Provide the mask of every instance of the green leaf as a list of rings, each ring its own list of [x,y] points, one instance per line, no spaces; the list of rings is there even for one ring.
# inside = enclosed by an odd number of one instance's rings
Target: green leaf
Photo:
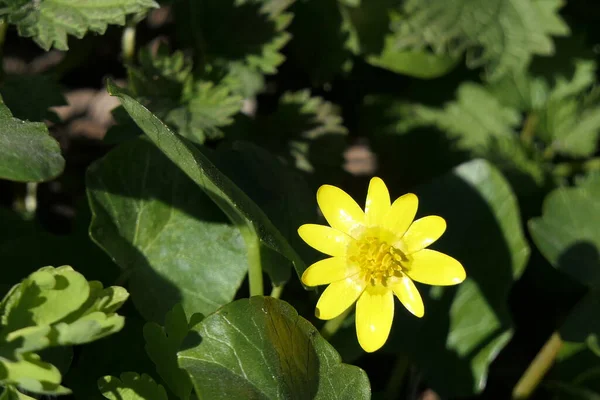
[[[28,353],[19,357],[14,362],[0,356],[0,385],[17,385],[21,388],[35,393],[61,395],[62,394],[70,394],[70,390],[60,385],[61,379],[61,375],[57,368],[51,364],[41,361],[39,357],[33,353]]]
[[[189,331],[190,327],[183,308],[178,304],[166,315],[164,328],[155,323],[151,322],[147,323],[144,327],[144,336],[146,343],[145,349],[149,356],[155,364],[157,372],[168,386],[172,392],[176,394],[178,398],[185,400],[189,399],[192,388],[192,384],[186,371],[179,367],[177,359],[177,353]],[[193,315],[191,319],[196,319]]]
[[[410,50],[404,51],[397,51],[394,46],[394,37],[386,38],[385,46],[381,54],[376,56],[368,56],[367,61],[374,66],[387,69],[394,72],[424,79],[433,79],[444,75],[457,65],[459,59],[451,56],[434,54],[430,52]]]
[[[466,51],[468,65],[472,67],[486,66],[489,80],[494,80],[511,71],[517,71],[528,65],[533,55],[551,55],[555,51],[551,36],[563,36],[569,34],[569,29],[558,13],[558,9],[563,3],[559,0],[489,0],[485,1],[473,0],[409,0],[404,3],[401,17],[398,22],[397,48],[421,49],[430,45],[435,53],[442,54],[458,55]]]
[[[205,154],[207,150],[194,145],[170,131],[159,119],[120,89],[109,82],[109,92],[121,99],[122,104],[136,122],[165,155],[187,174],[196,184],[201,187],[234,223],[242,233],[247,245],[257,246],[256,241],[281,254],[293,263],[296,270],[299,275],[305,270],[305,264],[283,236],[258,206],[228,178],[218,170]],[[273,280],[278,281],[277,277],[270,276]]]
[[[181,135],[198,143],[202,143],[208,139],[220,139],[223,135],[219,128],[233,123],[232,116],[241,110],[242,98],[237,95],[233,95],[227,85],[214,83],[195,79],[191,72],[192,66],[189,60],[185,58],[182,52],[177,51],[170,55],[166,45],[160,45],[153,55],[148,47],[140,52],[140,68],[129,67],[130,87],[136,96],[148,102],[148,107],[159,117],[172,127]]]
[[[522,274],[529,256],[529,248],[522,231],[518,205],[512,190],[500,172],[484,159],[465,163],[416,191],[420,201],[419,216],[440,214],[447,222],[448,228],[444,235],[431,247],[454,257],[462,263],[467,273],[467,280],[458,286],[431,288],[425,297],[425,317],[419,321],[402,309],[402,321],[396,321],[387,349],[408,352],[423,370],[427,384],[443,397],[455,397],[470,396],[483,390],[486,384],[489,366],[511,338],[513,331],[508,305],[508,296],[513,284]],[[448,370],[452,370],[453,379],[448,379]]]
[[[285,59],[279,51],[291,37],[284,29],[291,23],[292,15],[284,12],[294,0],[205,0],[200,3],[193,0],[185,0],[174,3],[174,12],[181,41],[192,46],[203,59],[205,63],[230,70],[240,68],[267,74],[274,74],[277,68]]]
[[[206,318],[192,329],[195,337],[188,338],[200,343],[179,352],[179,363],[190,374],[197,393],[212,399],[258,398],[265,399],[308,398],[317,399],[370,399],[370,387],[366,374],[357,367],[342,364],[339,355],[308,321],[299,316],[289,304],[273,298],[257,296],[232,302]]]
[[[59,144],[49,134],[45,124],[37,122],[25,122],[13,117],[10,111],[0,98],[0,178],[25,182],[39,182],[49,180],[59,175],[64,169],[65,161],[61,154]]]
[[[15,117],[22,120],[37,121],[50,120],[58,123],[59,119],[55,113],[48,109],[52,107],[66,105],[67,103],[62,93],[62,89],[58,83],[49,76],[41,75],[10,75],[5,77],[0,92],[5,103],[12,112]]]
[[[149,376],[145,374],[139,375],[133,372],[126,372],[120,375],[120,379],[110,376],[106,376],[98,380],[98,387],[105,398],[112,400],[168,400],[167,394],[163,386],[157,383]]]
[[[78,38],[82,38],[88,30],[96,33],[104,34],[108,24],[125,25],[125,17],[129,14],[136,14],[144,12],[151,8],[158,7],[157,3],[152,0],[119,0],[115,1],[99,0],[45,0],[41,2],[21,0],[1,0],[0,5],[7,16],[7,22],[16,25],[20,36],[32,37],[35,42],[45,50],[49,50],[52,46],[60,50],[68,50],[67,35],[73,35]]]
[[[15,388],[12,386],[8,386],[6,387],[5,387],[3,392],[0,396],[0,400],[35,400],[35,398],[26,395],[20,392]]]
[[[151,143],[145,137],[124,143],[88,169],[87,182],[88,197],[94,217],[90,227],[91,237],[127,272],[133,302],[145,318],[161,322],[174,305],[182,301],[185,311],[208,313],[232,301],[247,271],[247,261],[241,236],[237,229],[229,224],[211,200],[175,165]]]
[[[600,223],[597,200],[600,195],[600,175],[592,174],[579,181],[575,187],[554,189],[545,199],[541,216],[529,221],[529,230],[536,245],[545,258],[556,268],[566,273],[590,289],[588,293],[572,311],[565,321],[561,329],[561,334],[565,340],[579,342],[588,339],[592,334],[600,338],[600,325],[595,317],[600,307],[600,234],[597,228]]]

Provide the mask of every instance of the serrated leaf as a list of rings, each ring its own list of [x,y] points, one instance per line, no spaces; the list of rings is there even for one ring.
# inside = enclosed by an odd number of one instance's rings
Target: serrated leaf
[[[429,386],[443,397],[462,397],[481,392],[486,384],[489,366],[512,337],[513,331],[508,305],[508,297],[512,286],[522,273],[528,260],[529,248],[522,231],[518,204],[509,184],[498,170],[487,161],[473,159],[416,190],[420,202],[418,215],[440,215],[447,221],[448,229],[441,239],[431,247],[450,255],[462,263],[467,273],[466,281],[455,287],[434,287],[425,297],[425,316],[419,321],[404,311],[400,312],[402,320],[395,323],[389,343],[384,349],[408,352],[423,371],[425,380]],[[451,380],[446,379],[449,368],[453,371]]]
[[[559,0],[453,0],[409,0],[404,3],[402,15],[398,22],[398,32],[396,45],[401,48],[420,48],[431,46],[436,53],[455,55],[467,51],[467,63],[472,67],[486,66],[489,80],[494,80],[512,71],[517,71],[528,65],[533,55],[552,55],[554,50],[552,36],[563,36],[569,34],[569,28],[559,15],[558,10],[563,2]]]
[[[87,176],[88,199],[94,216],[90,228],[91,236],[127,273],[133,302],[145,318],[161,322],[174,305],[181,301],[186,312],[209,313],[232,300],[246,273],[247,265],[243,242],[238,230],[230,224],[203,192],[147,139],[141,138],[123,144],[89,168]]]
[[[587,295],[573,309],[561,328],[561,334],[565,340],[581,342],[593,335],[600,338],[600,325],[595,317],[600,307],[600,233],[598,229],[600,222],[600,213],[598,213],[598,199],[600,195],[600,174],[587,176],[574,187],[556,189],[548,195],[544,202],[542,216],[529,220],[529,229],[536,245],[545,258],[556,268],[566,273],[590,289]]]
[[[258,206],[228,178],[218,170],[205,154],[206,149],[197,147],[170,131],[159,119],[120,89],[109,82],[109,92],[119,97],[123,105],[134,120],[165,155],[187,174],[199,187],[203,189],[233,222],[242,233],[247,246],[252,246],[257,251],[258,242],[281,254],[293,263],[298,275],[305,270],[305,264],[283,236]],[[267,271],[273,280],[279,281],[278,276],[272,276],[278,271]],[[285,275],[287,271],[283,267],[280,272]]]
[[[110,376],[106,376],[98,380],[98,387],[104,397],[110,400],[168,400],[167,394],[163,386],[158,384],[149,376],[145,374],[139,375],[133,372],[126,372],[120,375],[120,379]]]
[[[146,351],[156,367],[157,372],[170,389],[179,398],[183,400],[189,399],[192,388],[192,384],[186,371],[179,367],[177,359],[177,353],[190,329],[190,325],[183,309],[179,303],[166,315],[164,328],[153,322],[147,323],[144,327],[144,336],[146,343],[145,347]],[[199,318],[192,316],[192,320]]]
[[[10,111],[0,98],[0,178],[25,182],[39,182],[49,180],[59,175],[64,169],[65,161],[61,154],[59,145],[49,134],[45,124],[37,122],[25,122],[13,117]]]
[[[54,47],[60,50],[68,50],[67,39],[69,34],[81,39],[89,31],[104,34],[108,24],[124,25],[126,15],[131,14],[137,14],[159,6],[152,0],[45,0],[41,2],[36,1],[12,0],[1,0],[0,4],[7,15],[7,22],[16,25],[20,36],[31,37],[44,51]]]
[[[200,3],[192,0],[175,2],[174,8],[175,16],[182,41],[193,46],[205,63],[228,68],[232,66],[247,68],[262,73],[273,74],[285,58],[279,51],[291,37],[285,30],[291,20],[291,14],[284,12],[294,0],[246,0],[242,1],[226,0],[205,0]],[[229,28],[235,25],[235,31]]]
[[[62,90],[59,84],[49,76],[41,75],[9,75],[5,77],[0,92],[5,103],[9,108],[15,117],[22,120],[37,121],[50,120],[58,123],[59,119],[55,113],[48,109],[52,107],[66,105],[67,103],[62,93]]]
[[[208,139],[219,139],[224,135],[219,128],[233,123],[232,116],[240,111],[242,104],[242,97],[234,95],[226,84],[197,80],[192,74],[192,63],[179,50],[170,55],[166,45],[160,45],[154,54],[149,49],[145,49],[140,52],[140,68],[130,67],[128,71],[130,80],[130,88],[137,97],[143,99],[151,110],[173,128],[181,135],[198,143],[202,143]]]
[[[178,353],[179,363],[190,374],[197,393],[212,399],[257,398],[281,399],[294,398],[329,399],[370,399],[370,386],[366,374],[359,368],[341,363],[339,355],[332,346],[327,343],[310,323],[304,319],[287,303],[268,297],[256,296],[249,299],[242,299],[229,304],[206,318],[192,329],[200,343]]]

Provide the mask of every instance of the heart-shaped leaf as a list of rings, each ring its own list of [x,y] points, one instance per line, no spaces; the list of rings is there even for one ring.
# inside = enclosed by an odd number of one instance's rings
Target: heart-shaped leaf
[[[184,343],[187,348],[178,352],[179,363],[190,375],[197,392],[210,399],[237,399],[245,398],[278,399],[370,399],[370,386],[366,374],[359,368],[341,363],[340,356],[309,322],[297,314],[293,307],[282,301],[268,297],[256,296],[249,299],[242,299],[225,306],[196,325]]]

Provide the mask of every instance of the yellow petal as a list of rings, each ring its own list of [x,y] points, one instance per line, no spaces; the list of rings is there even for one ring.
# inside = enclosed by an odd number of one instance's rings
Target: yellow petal
[[[328,185],[322,185],[317,192],[317,201],[322,212],[328,223],[334,228],[348,234],[355,228],[364,224],[364,213],[358,204],[344,191],[334,186]]]
[[[424,305],[420,294],[413,281],[405,275],[396,284],[391,287],[394,293],[409,312],[420,318],[424,315]]]
[[[446,229],[446,222],[442,217],[436,216],[426,216],[428,217],[421,218],[413,222],[408,229],[403,238],[406,251],[410,254],[423,249],[433,243],[442,236]]]
[[[367,352],[374,352],[383,346],[387,340],[392,324],[394,312],[394,302],[392,292],[387,288],[369,285],[357,302],[356,315],[356,325],[358,341],[362,348]]]
[[[410,268],[407,272],[408,276],[415,281],[431,285],[441,286],[454,285],[462,282],[466,277],[466,273],[460,262],[453,258],[443,253],[433,250],[425,249],[412,254],[413,260]]]
[[[346,258],[340,257],[332,257],[317,262],[313,264],[305,270],[302,276],[302,282],[308,286],[315,286],[327,284],[336,281],[341,280],[347,277],[354,275],[359,272],[359,268],[353,265],[348,265]]]
[[[401,236],[405,233],[413,221],[417,211],[418,205],[418,199],[416,195],[410,193],[402,196],[395,200],[388,212],[384,220],[383,225],[385,228],[395,233],[396,235]]]
[[[377,177],[371,179],[366,200],[365,211],[365,216],[366,226],[379,226],[383,224],[383,221],[391,205],[390,196],[387,188],[383,180]]]
[[[323,320],[333,319],[341,314],[352,305],[361,294],[365,288],[366,282],[357,275],[333,282],[325,289],[318,302],[316,308],[316,317]]]
[[[319,251],[328,255],[335,256],[344,256],[347,247],[353,239],[351,237],[340,231],[326,226],[313,224],[306,224],[301,226],[298,230],[300,237],[309,245]]]

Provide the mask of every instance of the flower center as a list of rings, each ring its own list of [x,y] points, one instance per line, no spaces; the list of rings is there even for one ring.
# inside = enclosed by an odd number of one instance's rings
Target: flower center
[[[405,271],[409,269],[412,261],[411,257],[395,247],[375,236],[365,235],[354,243],[348,250],[348,260],[357,265],[360,269],[360,273],[364,279],[372,285],[382,285],[387,286],[389,279],[395,277],[401,277]]]

